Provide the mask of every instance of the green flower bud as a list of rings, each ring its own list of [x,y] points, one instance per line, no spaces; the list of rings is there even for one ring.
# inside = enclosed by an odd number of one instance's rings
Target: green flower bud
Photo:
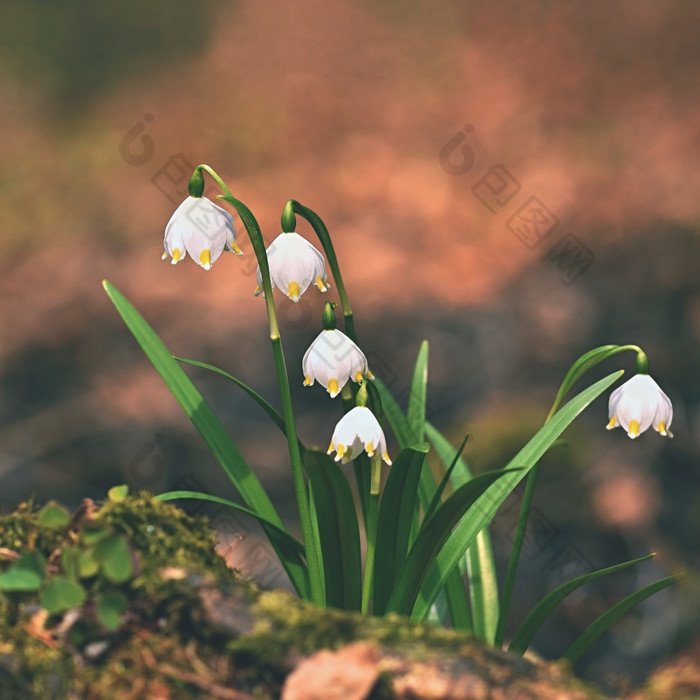
[[[204,178],[201,171],[198,167],[193,173],[188,184],[188,191],[190,196],[196,198],[201,198],[204,191]]]
[[[285,206],[281,218],[281,225],[283,233],[291,233],[296,231],[296,217],[293,208],[293,200],[289,200]]]
[[[338,305],[334,302],[326,301],[324,307],[322,318],[323,328],[328,331],[336,329],[336,324],[335,307]]]
[[[355,400],[356,407],[365,407],[367,403],[368,399],[368,391],[366,385],[366,380],[363,381],[356,395]]]
[[[638,373],[644,375],[648,374],[648,359],[645,353],[641,351],[639,351],[636,358],[637,370]]]

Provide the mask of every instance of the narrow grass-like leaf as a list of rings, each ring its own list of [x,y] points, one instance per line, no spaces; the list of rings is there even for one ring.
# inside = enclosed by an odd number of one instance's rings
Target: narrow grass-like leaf
[[[538,630],[547,618],[562,601],[572,592],[589,582],[651,558],[655,555],[651,554],[577,577],[561,585],[544,597],[532,610],[514,635],[509,647],[509,651],[524,654]]]
[[[605,345],[592,349],[585,353],[575,361],[569,369],[562,382],[555,398],[549,417],[556,411],[571,387],[588,371],[596,365],[609,357],[621,352],[632,349],[637,346],[623,345]]]
[[[426,409],[428,369],[428,340],[423,340],[420,347],[414,369],[407,411],[407,421],[412,434],[412,443],[421,443],[424,439],[424,432]]]
[[[175,356],[174,359],[181,363],[198,367],[220,375],[232,382],[250,396],[264,410],[274,423],[286,437],[286,428],[283,416],[265,399],[258,393],[246,384],[229,373],[221,369],[210,364],[190,359],[183,358]]]
[[[408,552],[410,528],[416,505],[418,483],[425,456],[423,452],[408,448],[403,450],[394,461],[382,493],[377,524],[376,557],[377,564],[374,574],[374,589],[373,610],[375,615],[383,614],[397,578]]]
[[[490,535],[487,526],[477,534],[473,544],[467,549],[467,563],[468,579],[472,612],[473,633],[477,638],[490,644],[494,643],[500,610],[497,579]]]
[[[265,517],[281,526],[281,522],[272,504],[259,481],[248,465],[212,410],[151,327],[118,290],[105,280],[104,287],[127,326],[145,353],[185,411],[248,505]]]
[[[351,610],[360,610],[362,589],[361,554],[358,524],[351,490],[347,480],[334,460],[325,453],[317,450],[307,450],[303,455],[303,460],[311,485],[322,551],[326,586],[326,602],[328,606]]]
[[[352,461],[358,496],[362,514],[363,525],[366,527],[369,502],[369,494],[371,482],[371,467],[370,458],[363,452]]]
[[[374,386],[378,389],[381,399],[385,415],[389,422],[401,448],[410,446],[413,442],[411,429],[408,422],[401,409],[387,388],[378,377],[373,382]]]
[[[451,624],[453,628],[470,632],[473,631],[473,624],[468,601],[465,592],[464,582],[458,567],[455,567],[451,575],[447,578],[443,590]]]
[[[367,381],[365,384],[368,394],[367,405],[375,416],[380,425],[384,423],[384,409],[382,399],[379,390],[375,385],[374,381]],[[354,404],[350,404],[350,408],[352,408]]]
[[[562,658],[574,664],[595,640],[628,611],[647,598],[659,591],[677,582],[683,578],[683,574],[677,574],[657,581],[637,591],[616,604],[600,616],[584,630],[578,638],[567,650]]]
[[[302,557],[304,553],[304,548],[302,544],[285,530],[268,520],[267,520],[252,510],[240,504],[227,499],[200,492],[184,490],[179,490],[162,493],[154,497],[159,501],[166,501],[182,499],[190,499],[203,500],[228,506],[255,519],[267,528],[267,534],[270,539],[276,538],[278,546],[296,549]]]
[[[379,392],[386,415],[397,439],[402,449],[413,445],[413,436],[409,423],[388,389],[380,380],[376,379],[374,383]],[[431,472],[424,463],[419,482],[419,501],[425,513],[429,507],[437,487]],[[448,608],[455,599],[455,593],[461,586],[463,590],[463,581],[460,572],[456,570],[448,575],[453,579],[450,583],[450,595],[445,595]],[[409,539],[410,545],[414,544],[420,528],[419,515],[419,509],[415,508]],[[450,616],[460,620],[465,621],[463,610],[449,608]],[[428,428],[427,422],[424,428]],[[423,445],[419,449],[424,450]]]
[[[493,484],[497,484],[512,475],[512,471],[504,471],[489,472],[471,480],[456,490],[436,512],[429,521],[424,522],[400,572],[391,597],[386,608],[387,612],[396,612],[402,614],[409,614],[413,607],[425,575],[433,563],[436,555],[454,527],[489,487]]]
[[[446,451],[441,452],[436,450],[441,458],[446,467],[446,471],[432,498],[424,516],[426,520],[431,517],[441,502],[443,494],[447,484],[450,480],[470,435],[468,432],[458,450],[456,451],[449,445],[450,449],[455,453],[450,463],[448,459]],[[469,479],[463,479],[458,485],[465,482]],[[435,444],[434,440],[430,439],[432,443]]]
[[[283,523],[258,479],[249,466],[213,411],[153,330],[137,311],[115,287],[105,280],[103,286],[127,326],[144,352],[184,410],[248,506],[262,517],[284,530]],[[302,598],[308,599],[310,592],[308,572],[304,563],[296,550],[277,550],[278,540],[270,539],[294,586]]]
[[[318,543],[319,551],[319,555],[317,558],[320,576],[320,580],[324,582],[321,598],[315,604],[320,607],[326,607],[326,595],[325,572],[324,563],[321,546],[321,539],[319,529],[319,525],[317,516],[316,503],[311,483],[308,484],[309,499],[309,515],[311,527],[313,531],[314,542]]]
[[[598,381],[580,393],[559,410],[536,434],[510,462],[506,468],[520,467],[489,487],[478,499],[468,516],[463,518],[445,542],[426,576],[416,603],[411,614],[413,620],[421,620],[425,618],[433,601],[450,573],[479,533],[491,520],[506,498],[564,430],[589,404],[617,380],[624,372],[618,371]]]
[[[466,553],[471,607],[471,628],[477,638],[493,643],[496,633],[500,609],[498,582],[490,533],[487,525],[478,534]],[[468,434],[457,452],[449,442],[435,427],[428,423],[425,428],[428,438],[445,465],[449,464],[448,471],[455,486],[459,486],[472,478],[471,472],[461,455],[467,440]],[[451,594],[447,599],[451,606],[459,605],[454,585],[449,586]],[[460,614],[458,609],[454,614]],[[453,580],[450,576],[448,582]]]

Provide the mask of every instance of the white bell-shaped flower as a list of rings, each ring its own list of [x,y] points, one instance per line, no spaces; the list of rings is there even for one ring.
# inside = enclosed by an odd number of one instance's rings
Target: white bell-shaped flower
[[[336,452],[335,461],[347,462],[352,460],[364,451],[371,457],[378,451],[385,463],[391,465],[391,461],[388,455],[384,433],[376,418],[369,408],[365,406],[356,406],[343,416],[337,424],[327,453]]]
[[[331,397],[335,397],[350,379],[358,383],[365,377],[373,380],[373,376],[369,370],[366,357],[359,347],[342,331],[335,329],[322,330],[307,350],[302,361],[302,367],[304,375],[304,386],[312,386],[316,380],[326,388]]]
[[[279,287],[292,301],[296,302],[313,282],[323,292],[328,290],[327,276],[323,255],[310,243],[300,235],[294,232],[280,234],[270,245],[266,250],[268,259],[272,289]],[[256,296],[262,292],[262,276],[258,265]]]
[[[236,235],[232,215],[207,198],[188,196],[172,215],[165,229],[163,259],[172,258],[171,263],[175,264],[185,258],[188,253],[195,262],[208,271],[224,250],[238,254],[242,253],[236,242]]]
[[[654,380],[647,374],[637,374],[611,393],[609,401],[609,424],[605,427],[609,430],[619,426],[625,430],[630,438],[634,439],[651,426],[663,436],[673,437],[670,430],[673,414],[671,401]]]

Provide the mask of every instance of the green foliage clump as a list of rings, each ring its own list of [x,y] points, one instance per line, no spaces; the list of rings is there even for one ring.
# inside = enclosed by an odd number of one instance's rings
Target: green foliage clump
[[[0,697],[63,697],[76,666],[125,644],[138,630],[161,631],[174,636],[197,634],[197,619],[201,605],[189,581],[193,576],[233,582],[237,575],[215,551],[215,536],[204,519],[192,518],[178,508],[156,501],[148,492],[128,496],[123,488],[112,489],[108,499],[99,506],[87,499],[73,515],[54,501],[39,509],[31,501],[20,505],[14,512],[0,517]]]

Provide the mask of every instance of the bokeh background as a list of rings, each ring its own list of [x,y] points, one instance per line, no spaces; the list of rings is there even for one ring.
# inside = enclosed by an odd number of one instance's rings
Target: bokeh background
[[[567,366],[589,348],[605,343],[639,343],[650,356],[651,371],[674,402],[673,441],[650,432],[632,442],[620,431],[605,432],[606,399],[598,399],[567,434],[569,444],[546,457],[514,603],[514,625],[550,589],[572,576],[656,550],[654,562],[585,588],[568,600],[537,640],[540,654],[555,657],[605,607],[655,578],[686,568],[686,582],[655,596],[620,623],[583,659],[578,671],[611,689],[626,678],[634,682],[689,641],[697,622],[700,519],[700,377],[697,348],[700,337],[700,174],[699,5],[678,0],[445,2],[380,0],[272,2],[206,0],[102,3],[13,0],[5,4],[0,32],[0,212],[0,498],[5,511],[30,496],[74,506],[84,497],[100,498],[117,482],[158,492],[180,485],[234,496],[218,467],[111,307],[99,282],[108,277],[154,325],[173,353],[217,364],[277,401],[262,301],[253,297],[255,263],[248,243],[243,258],[225,256],[207,273],[189,261],[174,267],[160,260],[163,227],[184,195],[190,166],[208,162],[255,213],[269,242],[278,232],[283,203],[291,196],[319,212],[331,230],[354,309],[358,336],[373,369],[403,402],[420,340],[430,340],[429,418],[456,441],[471,431],[466,454],[475,471],[502,466],[541,424]],[[189,372],[222,418],[293,529],[297,525],[285,445],[258,408],[218,376]],[[312,288],[297,306],[280,297],[279,310],[302,439],[325,447],[338,413],[319,386],[302,390],[301,355],[320,329],[321,296]],[[276,577],[264,550],[245,548],[257,538],[252,525],[218,514],[236,563],[271,581]],[[492,525],[499,563],[505,562],[518,509],[514,498]],[[620,367],[635,372],[632,354],[595,368],[591,380]]]

